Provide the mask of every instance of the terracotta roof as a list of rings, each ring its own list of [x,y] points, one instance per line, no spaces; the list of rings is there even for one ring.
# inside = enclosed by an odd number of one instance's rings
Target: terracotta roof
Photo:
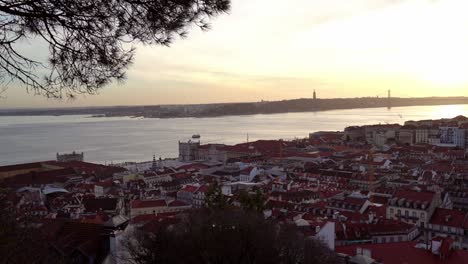
[[[468,251],[456,250],[453,252],[443,260],[439,258],[439,256],[433,254],[427,250],[416,248],[416,242],[399,242],[395,243],[373,244],[365,244],[345,246],[338,246],[335,251],[338,253],[346,254],[350,256],[356,256],[356,248],[370,249],[371,251],[372,258],[380,263],[391,264],[404,264],[402,263],[413,264],[421,263],[428,264],[438,264],[442,263],[447,264],[458,264],[465,263],[468,258]]]
[[[209,185],[205,184],[203,185],[199,188],[198,188],[197,192],[201,192],[206,193],[209,189]]]
[[[156,220],[152,220],[142,226],[141,229],[146,232],[154,233],[158,232],[161,228],[164,228],[170,225],[178,224],[176,223],[180,222],[180,220],[176,218],[172,217],[167,217],[169,218],[164,218]]]
[[[167,205],[166,201],[162,199],[158,200],[136,200],[132,201],[131,206],[133,208],[142,208],[159,207],[166,207]]]
[[[180,190],[178,191],[184,192],[188,192],[192,193],[196,192],[199,187],[198,186],[188,185],[184,187]]]
[[[294,146],[294,143],[286,141],[276,140],[258,140],[258,141],[247,143],[238,144],[233,146],[226,146],[221,149],[231,152],[245,153],[247,154],[260,153],[271,157],[278,156],[282,149],[284,152],[284,148]]]
[[[33,171],[28,173],[16,175],[10,178],[5,179],[5,184],[10,185],[19,186],[23,185],[44,184],[51,184],[57,182],[65,183],[71,175],[71,177],[78,176],[72,168],[66,168],[64,169],[60,169],[44,171]]]
[[[183,165],[177,168],[177,170],[197,170],[209,168],[211,166],[209,166],[205,164],[198,163],[195,163],[191,164]],[[199,146],[202,147],[204,146]]]
[[[175,179],[187,179],[192,178],[192,174],[183,172],[179,173],[176,173],[171,175],[172,178]]]
[[[95,199],[85,199],[83,202],[85,209],[86,212],[98,212],[102,210],[108,211],[115,210],[116,210],[118,199],[114,198],[99,198]]]
[[[167,205],[170,207],[178,207],[186,206],[190,205],[185,202],[179,200],[175,200],[171,202]]]
[[[404,190],[398,190],[394,196],[395,197],[399,199],[403,198],[410,201],[415,201],[426,202],[431,203],[436,193],[432,192],[426,192],[422,191],[420,192],[416,191]]]
[[[16,171],[20,170],[33,169],[37,168],[38,169],[42,169],[43,167],[41,163],[42,162],[36,162],[32,163],[28,163],[11,165],[4,166],[0,166],[0,172],[5,172]]]
[[[453,227],[460,228],[468,228],[468,213],[466,213],[456,210],[451,209],[437,208],[432,216],[430,220],[430,224],[436,225]]]
[[[56,219],[44,222],[43,230],[48,240],[67,256],[71,254],[76,250],[80,250],[84,254],[90,257],[97,257],[104,253],[105,249],[105,235],[104,227],[98,224],[82,223],[78,222],[57,220]]]
[[[250,166],[246,168],[242,170],[241,169],[241,174],[248,175],[250,175],[251,171],[255,168],[251,166]]]

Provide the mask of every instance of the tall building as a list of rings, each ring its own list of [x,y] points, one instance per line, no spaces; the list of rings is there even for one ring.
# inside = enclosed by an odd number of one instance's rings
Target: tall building
[[[198,160],[199,158],[199,152],[200,142],[198,141],[194,141],[190,140],[186,142],[180,142],[179,140],[179,160],[184,162]]]
[[[313,99],[316,100],[317,99],[316,96],[316,91],[314,89],[313,95]]]
[[[153,154],[152,169],[154,171],[156,171],[158,168],[155,156],[155,154]]]
[[[78,153],[74,151],[71,153],[67,153],[61,154],[57,153],[56,156],[57,161],[61,162],[78,161],[84,161],[84,153]]]

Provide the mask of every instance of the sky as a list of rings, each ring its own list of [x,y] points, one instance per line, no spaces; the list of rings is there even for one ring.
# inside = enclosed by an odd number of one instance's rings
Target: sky
[[[319,98],[378,96],[385,96],[389,88],[393,96],[404,97],[439,96],[468,96],[468,1],[464,0],[232,0],[232,7],[229,13],[211,20],[212,29],[205,32],[193,27],[186,39],[178,39],[169,47],[137,45],[135,62],[128,71],[128,79],[122,84],[114,83],[102,89],[98,95],[83,96],[73,101],[56,101],[26,93],[24,87],[11,86],[0,98],[0,108],[23,107],[49,107],[123,105],[188,104],[311,98],[315,89]],[[47,46],[32,42],[25,46],[26,52],[47,58]]]

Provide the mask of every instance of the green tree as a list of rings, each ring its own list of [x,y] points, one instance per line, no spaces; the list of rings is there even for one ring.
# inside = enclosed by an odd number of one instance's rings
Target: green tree
[[[222,192],[221,186],[220,186],[218,182],[215,181],[210,187],[205,197],[206,204],[208,208],[213,209],[226,209],[228,206],[227,198],[226,197]]]
[[[251,194],[244,190],[241,190],[239,196],[239,200],[244,210],[251,210],[259,212],[263,212],[265,203],[266,200],[261,190],[262,189],[257,188],[254,194]]]

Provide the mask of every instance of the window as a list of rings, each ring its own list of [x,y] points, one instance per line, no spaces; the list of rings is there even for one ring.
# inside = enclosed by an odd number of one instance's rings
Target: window
[[[413,211],[412,214],[413,217],[416,218],[417,218],[417,213]]]
[[[425,219],[425,214],[423,211],[420,215],[421,222],[422,221],[426,220]]]
[[[401,210],[399,208],[397,211],[397,215],[400,216],[401,214]]]
[[[407,210],[405,210],[405,217],[407,217],[408,219],[409,215],[409,211]]]
[[[394,213],[394,209],[392,207],[390,210],[390,215],[394,216],[393,215]]]

